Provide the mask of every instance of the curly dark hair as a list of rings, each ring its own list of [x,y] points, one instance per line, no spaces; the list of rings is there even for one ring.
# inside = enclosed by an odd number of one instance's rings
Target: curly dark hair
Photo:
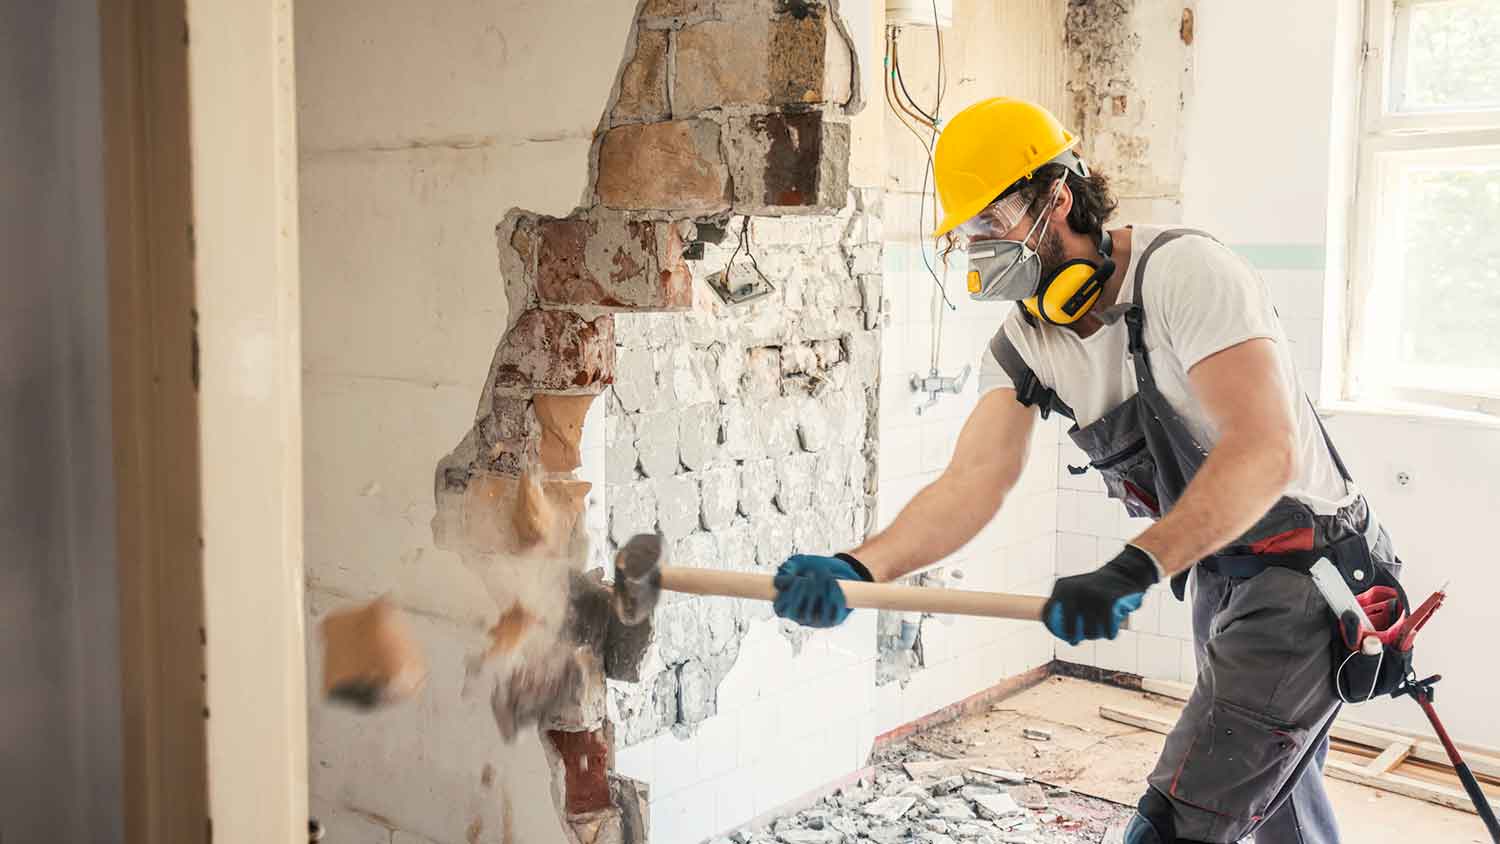
[[[1072,194],[1073,203],[1067,218],[1069,225],[1076,233],[1097,238],[1102,234],[1104,223],[1114,214],[1118,204],[1110,189],[1107,177],[1095,171],[1083,178],[1060,164],[1051,163],[1041,167],[1015,189],[1023,194],[1028,200],[1030,214],[1035,215],[1043,212],[1051,187],[1059,177],[1066,176],[1066,184]]]

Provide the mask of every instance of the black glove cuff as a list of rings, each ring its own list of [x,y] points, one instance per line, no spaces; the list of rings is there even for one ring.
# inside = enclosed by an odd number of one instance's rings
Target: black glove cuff
[[[865,581],[873,583],[875,580],[873,576],[863,563],[851,555],[846,553],[836,553],[834,557],[847,563],[855,572],[860,577]]]
[[[1158,565],[1154,558],[1147,552],[1133,545],[1127,544],[1117,556],[1109,563],[1134,581],[1142,585],[1143,589],[1157,583],[1160,579]]]

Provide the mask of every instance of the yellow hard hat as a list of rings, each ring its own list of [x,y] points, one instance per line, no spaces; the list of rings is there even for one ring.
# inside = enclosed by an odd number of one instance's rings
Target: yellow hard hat
[[[1012,184],[1031,175],[1040,167],[1072,148],[1079,140],[1064,128],[1054,115],[1040,106],[1020,99],[997,97],[975,103],[954,116],[938,138],[933,163],[935,184],[944,217],[932,236],[939,238],[975,216]]]

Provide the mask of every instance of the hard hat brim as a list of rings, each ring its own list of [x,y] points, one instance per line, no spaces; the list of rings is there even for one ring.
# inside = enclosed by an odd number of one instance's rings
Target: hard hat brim
[[[1088,174],[1087,168],[1076,154],[1068,157],[1069,161],[1057,161],[1079,144],[1079,137],[1069,134],[1066,141],[1060,146],[1048,152],[1043,150],[1035,159],[1036,163],[999,190],[994,196],[987,199],[982,198],[951,210],[944,207],[944,215],[942,221],[932,233],[933,238],[942,237],[977,216],[981,211],[1013,185],[1031,177],[1039,168],[1054,162],[1064,164],[1070,171],[1077,172],[1084,176]]]

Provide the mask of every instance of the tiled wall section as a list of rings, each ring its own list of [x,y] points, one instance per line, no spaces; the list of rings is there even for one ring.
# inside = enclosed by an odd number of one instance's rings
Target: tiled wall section
[[[927,259],[943,278],[953,310],[940,302],[941,320],[935,318],[934,293],[936,286],[913,236],[918,227],[919,197],[911,192],[886,194],[887,233],[883,267],[890,320],[883,337],[880,420],[878,528],[884,528],[921,489],[938,477],[950,458],[963,423],[978,401],[978,372],[981,350],[1007,312],[1006,307],[971,302],[965,290],[963,258],[956,253],[945,273],[927,243]],[[960,618],[927,618],[920,629],[924,663],[906,682],[884,684],[875,691],[883,728],[894,727],[1052,659],[1051,638],[1036,624]],[[1049,421],[1037,426],[1026,471],[999,514],[974,540],[938,565],[948,585],[961,588],[1045,594],[1050,587],[1055,559],[1057,426]],[[938,373],[954,376],[967,364],[972,368],[961,395],[942,395],[936,405],[918,414],[914,408],[927,399],[909,388],[912,375],[929,373],[935,336],[939,336]],[[924,211],[929,226],[932,207],[929,200]]]

